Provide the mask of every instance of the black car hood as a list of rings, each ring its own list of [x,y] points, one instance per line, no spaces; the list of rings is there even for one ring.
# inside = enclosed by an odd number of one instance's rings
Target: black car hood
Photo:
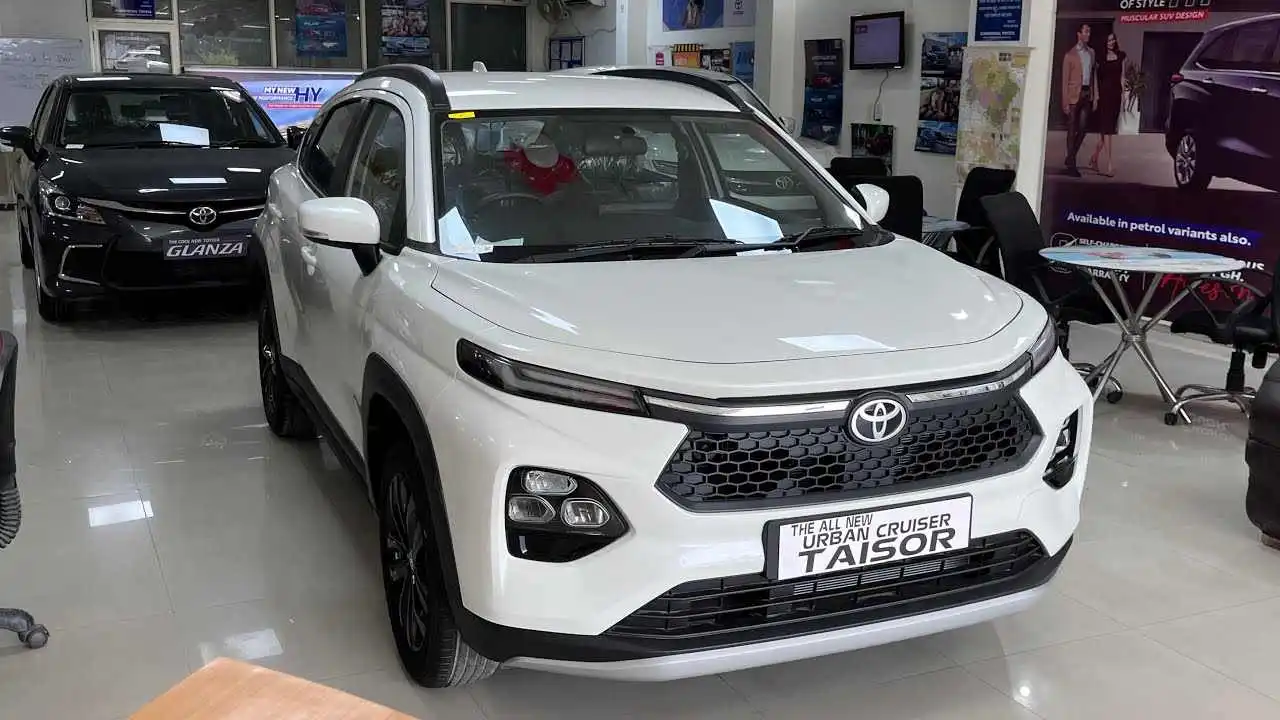
[[[124,203],[132,201],[167,202],[173,201],[260,198],[265,196],[268,180],[273,171],[293,158],[293,151],[286,147],[270,148],[165,148],[58,149],[41,168],[42,175],[67,193],[77,197],[111,200]]]

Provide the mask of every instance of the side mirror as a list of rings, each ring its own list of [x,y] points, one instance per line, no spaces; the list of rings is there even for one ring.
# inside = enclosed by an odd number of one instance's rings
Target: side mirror
[[[789,116],[781,116],[779,119],[781,122],[783,128],[789,135],[794,135],[796,131],[796,122],[794,118]]]
[[[865,203],[865,208],[870,219],[876,223],[880,223],[887,214],[890,203],[890,196],[888,192],[879,186],[867,183],[857,184],[856,188],[863,198]]]
[[[35,151],[34,140],[30,128],[23,126],[7,126],[0,129],[0,143],[22,151],[34,161]]]
[[[297,126],[290,126],[286,128],[285,134],[288,147],[295,150],[299,148],[305,135],[305,129]]]
[[[348,197],[329,197],[309,200],[299,205],[298,220],[303,237],[317,244],[352,251],[362,271],[368,275],[377,264],[380,239],[380,221],[372,207],[364,200]]]

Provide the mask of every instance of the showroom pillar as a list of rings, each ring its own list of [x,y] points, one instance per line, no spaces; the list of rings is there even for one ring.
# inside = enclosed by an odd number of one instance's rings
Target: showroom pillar
[[[797,38],[797,7],[800,0],[758,0],[757,11],[755,86],[769,106],[780,114],[797,117],[797,83],[803,70],[803,59],[799,53]]]

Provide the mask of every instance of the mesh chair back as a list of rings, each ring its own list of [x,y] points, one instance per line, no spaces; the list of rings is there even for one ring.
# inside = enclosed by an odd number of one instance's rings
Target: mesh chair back
[[[972,169],[966,177],[961,193],[956,212],[956,219],[976,227],[989,227],[981,202],[982,197],[1011,192],[1017,175],[1013,170],[982,167],[977,167]]]
[[[889,207],[885,217],[879,223],[881,227],[908,238],[920,240],[923,234],[924,207],[922,182],[918,176],[889,176],[885,177],[864,177],[852,178],[852,186],[862,183],[874,185],[884,189],[890,196]]]
[[[1038,252],[1045,247],[1042,229],[1034,212],[1024,196],[1016,191],[983,197],[980,201],[999,248],[1004,268],[1004,279],[1016,287],[1040,299],[1041,293],[1036,286],[1034,279],[1035,268],[1043,262]]]

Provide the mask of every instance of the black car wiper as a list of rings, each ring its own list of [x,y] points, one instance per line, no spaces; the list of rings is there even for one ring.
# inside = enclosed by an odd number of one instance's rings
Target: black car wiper
[[[282,143],[267,139],[261,138],[243,138],[239,139],[215,142],[211,144],[211,147],[220,148],[250,148],[281,147]]]
[[[748,249],[759,246],[746,246],[737,242],[712,239],[682,238],[671,235],[639,237],[627,240],[585,244],[561,251],[541,253],[535,252],[518,259],[517,262],[527,262],[531,263],[571,261],[589,258],[598,259],[638,252],[675,252],[674,257],[680,258],[693,257],[721,250],[737,249]]]
[[[143,141],[139,141],[112,143],[92,144],[85,144],[83,149],[122,148],[176,147],[204,147],[204,145],[177,141],[163,140],[147,140]]]
[[[772,245],[786,247],[796,251],[825,244],[835,240],[860,236],[867,232],[867,228],[860,228],[849,226],[815,226],[798,233],[784,236]]]

